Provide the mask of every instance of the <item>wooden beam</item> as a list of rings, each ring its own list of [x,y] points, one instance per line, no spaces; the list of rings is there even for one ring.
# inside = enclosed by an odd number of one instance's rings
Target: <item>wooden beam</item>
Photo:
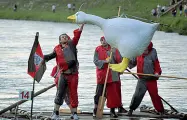
[[[172,9],[176,7],[185,0],[182,0],[176,3],[176,4],[171,6],[162,14],[160,15],[162,16],[166,14],[172,10]]]

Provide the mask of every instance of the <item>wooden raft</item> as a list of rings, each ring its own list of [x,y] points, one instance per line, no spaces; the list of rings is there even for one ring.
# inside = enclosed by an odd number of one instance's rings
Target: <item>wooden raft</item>
[[[140,107],[140,111],[136,110],[137,111],[134,111],[132,116],[128,116],[127,113],[121,113],[117,115],[119,115],[118,118],[111,118],[116,120],[121,119],[138,118],[170,118],[183,119],[183,120],[187,119],[187,114],[181,113],[177,113],[170,110],[165,110],[165,114],[161,115],[159,115],[153,107],[149,107],[145,105],[144,105]],[[33,119],[37,120],[51,120],[50,117],[50,116],[52,112],[46,111],[42,112],[34,112],[33,115]],[[81,120],[83,119],[88,120],[93,120],[95,119],[92,115],[93,113],[89,111],[84,111],[78,110],[78,115],[80,119]],[[17,115],[18,120],[28,120],[30,116],[30,112],[26,112],[28,111],[18,109],[16,117]],[[2,113],[4,114],[0,115],[0,119],[3,118],[4,120],[9,119],[11,119],[15,117],[15,113],[16,109],[14,107],[10,112]],[[65,109],[61,109],[60,112],[60,118],[64,120],[69,120],[71,115],[69,110]],[[104,110],[103,115],[103,119],[110,119],[110,115],[109,110]]]

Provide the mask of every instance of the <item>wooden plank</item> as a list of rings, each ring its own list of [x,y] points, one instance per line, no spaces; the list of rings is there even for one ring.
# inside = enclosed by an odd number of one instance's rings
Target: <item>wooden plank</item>
[[[118,114],[121,115],[117,117],[119,118],[111,118],[114,119],[118,120],[120,119],[124,119],[139,118],[148,118],[146,119],[153,118],[179,118],[175,116],[165,115],[162,116],[150,113],[142,112],[138,111],[134,111],[132,116],[128,116],[127,113]],[[82,119],[89,120],[94,120],[93,115],[92,117],[92,112],[85,114],[83,110],[81,114],[78,114],[79,118],[82,120]],[[14,114],[8,113],[4,113],[4,114],[0,116],[0,118],[7,118],[9,119],[14,118]],[[71,114],[65,113],[60,113],[60,118],[66,120],[66,119],[69,120]],[[44,116],[43,119],[44,117],[50,119],[51,113],[52,112],[41,112],[43,113],[38,116]],[[102,119],[110,119],[110,115],[109,112],[104,112],[103,115]],[[28,120],[28,118],[23,118],[19,117],[18,115],[19,119],[20,120],[20,118],[23,120]],[[34,115],[39,114],[39,111],[38,113],[34,112]],[[35,117],[37,116],[33,117],[33,119],[37,118]],[[39,118],[40,118],[42,117],[38,117],[38,119],[39,120]]]
[[[71,113],[70,109],[60,109],[59,112],[62,113],[66,113],[71,114]],[[77,109],[77,113],[80,114],[81,114],[82,111],[79,109]]]
[[[187,114],[181,113],[176,113],[170,110],[165,109],[165,114],[163,115],[158,115],[154,108],[145,105],[142,107],[140,107],[140,111],[137,110],[133,112],[132,116],[128,116],[128,114],[126,113],[120,113],[118,118],[114,118],[117,119],[123,119],[140,118],[148,118],[146,119],[153,118],[170,118],[185,119],[187,118]],[[39,111],[38,112],[34,112],[33,117],[33,119],[41,119],[50,120],[50,117],[52,113],[51,111],[42,111],[44,112]],[[78,115],[80,119],[92,120],[95,119],[92,115],[93,113],[89,111],[85,111],[77,110],[79,111]],[[71,113],[69,109],[61,109],[60,116],[60,118],[65,120],[67,119],[69,120],[71,115]],[[0,115],[0,119],[3,118],[7,118],[9,119],[14,118],[15,114],[15,110],[14,108],[11,112],[7,112]],[[25,117],[30,114],[30,113],[24,110],[18,110],[17,116],[19,119],[22,118],[24,120],[29,119]],[[108,109],[103,111],[102,119],[110,119],[110,112]]]

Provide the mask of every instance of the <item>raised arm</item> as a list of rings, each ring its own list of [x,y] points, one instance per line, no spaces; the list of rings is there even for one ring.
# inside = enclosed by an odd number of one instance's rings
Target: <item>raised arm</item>
[[[84,25],[83,23],[80,28],[75,30],[74,31],[74,36],[72,40],[73,44],[76,46],[78,43],[83,29]]]

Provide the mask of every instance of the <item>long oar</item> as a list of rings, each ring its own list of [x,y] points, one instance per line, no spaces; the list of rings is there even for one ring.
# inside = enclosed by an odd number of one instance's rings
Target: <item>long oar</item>
[[[123,74],[132,74],[139,75],[148,76],[159,77],[172,78],[179,79],[183,79],[187,80],[187,78],[181,77],[171,76],[161,75],[157,75],[157,76],[153,74],[147,74],[139,73],[127,72],[123,72]]]
[[[171,110],[177,112],[178,114],[178,111],[171,105],[165,100],[160,96],[161,99],[169,106],[170,106]],[[135,78],[139,80],[139,78],[134,74],[132,74]],[[130,73],[132,73],[129,69],[125,69]]]
[[[170,109],[175,112],[180,113],[172,106],[165,100],[160,96],[161,99],[169,106],[170,106]]]
[[[97,108],[96,117],[98,118],[102,118],[103,114],[104,104],[106,100],[106,97],[104,97],[106,86],[107,81],[109,72],[109,62],[108,64],[107,73],[106,74],[105,81],[102,93],[102,96],[99,97],[98,107]],[[112,56],[112,48],[110,54],[110,60]]]
[[[0,115],[8,111],[8,110],[12,110],[11,109],[16,107],[16,106],[21,104],[27,101],[28,100],[21,100],[17,102],[4,109],[0,111]],[[41,94],[54,87],[56,85],[54,84],[52,85],[51,85],[48,87],[42,89],[34,94],[34,98],[35,97]]]

